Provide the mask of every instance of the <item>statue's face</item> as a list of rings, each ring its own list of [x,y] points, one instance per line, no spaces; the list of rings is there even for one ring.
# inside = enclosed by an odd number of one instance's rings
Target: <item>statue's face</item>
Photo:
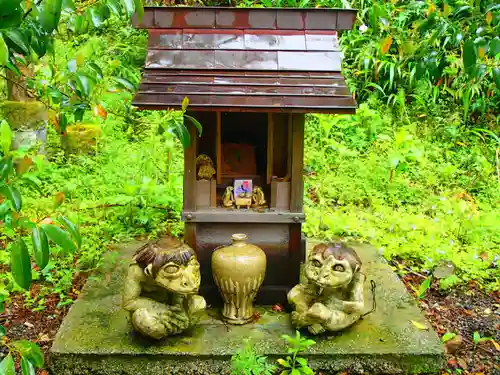
[[[305,266],[305,272],[307,279],[322,288],[342,288],[348,285],[351,281],[353,277],[353,271],[347,259],[342,257],[336,257],[332,254],[325,255],[321,253],[312,253]]]
[[[200,286],[200,282],[201,278],[200,273],[200,266],[198,261],[193,256],[186,265],[180,265],[173,262],[169,262],[162,267],[156,275],[155,282],[162,287],[172,292],[182,294],[196,294]]]

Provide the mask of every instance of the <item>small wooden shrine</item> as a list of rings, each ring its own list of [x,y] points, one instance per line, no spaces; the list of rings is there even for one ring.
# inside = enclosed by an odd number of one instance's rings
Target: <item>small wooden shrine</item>
[[[139,27],[149,29],[149,44],[143,79],[133,104],[142,110],[180,108],[185,96],[189,99],[189,114],[202,123],[203,133],[198,137],[195,127],[188,123],[192,144],[185,152],[185,161],[183,218],[185,222],[185,240],[196,252],[201,265],[202,285],[201,294],[212,304],[217,304],[220,297],[212,277],[211,256],[217,246],[229,244],[233,233],[246,233],[250,241],[266,251],[268,265],[264,282],[257,298],[257,303],[270,304],[286,301],[286,293],[299,281],[300,265],[304,258],[305,246],[301,229],[304,220],[303,201],[304,117],[306,113],[354,113],[356,104],[341,74],[341,56],[337,32],[352,28],[357,11],[346,9],[307,9],[148,7]]]

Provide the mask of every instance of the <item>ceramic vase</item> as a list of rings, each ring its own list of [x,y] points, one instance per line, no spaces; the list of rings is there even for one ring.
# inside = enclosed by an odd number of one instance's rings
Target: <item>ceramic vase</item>
[[[263,250],[256,246],[247,243],[247,234],[232,234],[232,244],[215,250],[212,256],[212,270],[214,279],[222,296],[224,303],[222,315],[226,322],[232,324],[245,324],[252,320],[253,314],[253,302],[260,287],[264,279],[266,268],[266,256]]]

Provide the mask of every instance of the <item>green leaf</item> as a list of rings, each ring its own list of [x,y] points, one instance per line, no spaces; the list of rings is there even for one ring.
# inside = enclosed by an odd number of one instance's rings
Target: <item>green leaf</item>
[[[42,228],[38,227],[34,227],[32,230],[32,237],[34,257],[37,265],[43,270],[47,265],[49,261],[49,248],[48,239],[45,233]]]
[[[421,283],[419,288],[418,295],[419,298],[422,299],[424,298],[427,291],[430,288],[432,277],[429,276]]]
[[[45,224],[41,226],[44,231],[50,239],[66,251],[72,252],[73,253],[77,248],[74,242],[70,238],[68,234],[60,228],[54,225],[49,224]]]
[[[25,375],[36,375],[35,370],[33,366],[29,360],[24,357],[22,357],[21,360],[21,364],[22,374]]]
[[[1,121],[0,124],[0,145],[2,149],[2,151],[4,155],[8,155],[9,154],[12,143],[12,139],[13,137],[12,132],[9,125],[6,121]]]
[[[26,245],[23,239],[19,238],[11,247],[11,263],[10,261],[12,275],[16,283],[22,288],[26,290],[29,290],[31,282],[31,264],[28,250]]]
[[[22,200],[21,195],[19,191],[16,187],[9,185],[4,186],[0,187],[0,195],[2,195],[8,199],[12,204],[12,205],[17,212],[21,211],[22,205]]]
[[[85,97],[89,96],[92,90],[94,83],[87,75],[81,73],[77,73],[77,84],[80,91]]]
[[[0,325],[0,338],[4,337],[6,335],[6,331],[4,326]],[[0,312],[3,313],[3,309],[1,309]],[[2,305],[3,307],[3,302],[1,303]]]
[[[457,335],[455,333],[451,332],[448,332],[444,334],[441,339],[443,343],[444,343],[456,337]]]
[[[306,367],[308,364],[306,359],[305,358],[297,357],[296,360],[301,366]]]
[[[22,177],[22,181],[28,185],[42,195],[44,195],[44,193],[40,186],[41,182],[38,178],[33,175],[29,174],[24,174]]]
[[[493,68],[493,71],[492,69],[494,80],[498,90],[500,90],[500,68]]]
[[[15,366],[13,358],[10,352],[0,363],[0,374],[5,375],[16,375],[15,370]]]
[[[74,0],[62,0],[62,9],[68,11],[75,11],[76,9],[75,5],[73,1]]]
[[[38,368],[42,368],[44,365],[44,360],[43,355],[38,345],[30,341],[26,340],[20,340],[13,343],[13,344],[16,349],[21,355],[23,357],[30,361],[32,365]]]
[[[121,6],[119,0],[107,0],[107,2],[106,3],[110,10],[116,15],[120,16],[121,14]]]
[[[21,0],[0,0],[0,29],[5,29],[19,26],[22,21],[24,13],[21,4]]]
[[[282,366],[283,367],[287,368],[291,367],[289,363],[285,360],[280,358],[280,359],[277,360],[278,364]]]
[[[75,33],[80,34],[86,31],[85,24],[86,19],[84,15],[78,15],[74,17],[73,28],[73,29]]]
[[[101,68],[95,63],[91,62],[90,64],[89,62],[89,67],[96,73],[97,77],[99,80],[103,79],[103,75],[104,76]]]
[[[474,67],[476,63],[477,57],[477,55],[474,43],[472,40],[468,40],[464,43],[463,54],[463,58],[464,68],[466,72],[470,72],[472,67]]]
[[[481,338],[480,334],[478,333],[480,332],[475,331],[473,334],[473,341],[475,344],[479,343],[479,342]]]
[[[191,139],[190,134],[183,122],[179,117],[175,116],[175,117],[171,118],[168,123],[167,125],[168,127],[172,132],[179,140],[185,149],[189,148],[189,147],[191,143]]]
[[[301,375],[300,371],[297,369],[292,369],[290,375]]]
[[[490,40],[489,45],[489,53],[491,57],[495,57],[496,55],[500,54],[500,37],[497,36],[496,38]]]
[[[99,8],[95,7],[91,7],[93,8],[90,8],[90,18],[95,28],[99,28],[101,25],[105,20],[101,13]]]
[[[135,9],[135,0],[122,0],[123,2],[123,3],[127,17],[130,18],[134,15]]]
[[[13,168],[13,164],[12,157],[10,156],[6,158],[3,158],[0,162],[0,180],[5,180],[8,178],[9,174],[12,174],[14,169]]]
[[[196,128],[200,137],[202,134],[202,126],[198,120],[197,120],[193,117],[185,114],[184,117],[190,121]]]
[[[68,71],[73,73],[76,72],[77,68],[77,64],[76,59],[72,59],[68,61],[67,66]]]
[[[143,19],[144,15],[144,9],[143,5],[142,0],[134,0],[135,7],[135,11],[137,18],[138,23],[141,23]]]
[[[76,243],[79,249],[80,248],[81,248],[82,241],[80,233],[76,225],[67,218],[63,216],[64,217],[60,217],[59,221],[63,224],[66,229],[70,234],[72,238]]]
[[[62,0],[45,0],[43,3],[43,8],[39,15],[39,21],[40,23],[47,33],[52,33],[57,27],[59,23],[60,18],[62,9]]]
[[[4,39],[1,33],[0,34],[0,66],[6,66],[9,62],[9,51]]]
[[[33,31],[31,38],[30,45],[32,49],[39,56],[37,57],[42,57],[46,54],[47,50],[48,43],[47,36],[45,35],[38,35],[34,32]]]
[[[4,35],[17,47],[16,52],[27,54],[29,54],[29,49],[25,35],[19,30],[17,29],[11,29],[6,31]]]
[[[133,91],[135,90],[135,86],[129,81],[128,80],[123,78],[115,77],[115,79],[120,86],[128,90]]]

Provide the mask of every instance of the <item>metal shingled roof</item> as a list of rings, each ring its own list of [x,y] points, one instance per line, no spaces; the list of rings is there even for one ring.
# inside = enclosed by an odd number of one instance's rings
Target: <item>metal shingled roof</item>
[[[312,9],[204,8],[165,7],[157,8],[146,8],[144,18],[139,26],[150,30],[144,76],[133,104],[139,108],[150,109],[179,108],[184,97],[190,98],[190,110],[266,111],[350,113],[355,111],[356,104],[341,75],[341,54],[338,41],[337,29],[351,28],[355,17],[355,10]]]

